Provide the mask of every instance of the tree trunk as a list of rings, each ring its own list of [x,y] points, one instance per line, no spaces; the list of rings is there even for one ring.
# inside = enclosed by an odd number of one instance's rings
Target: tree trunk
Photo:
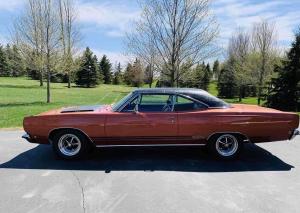
[[[43,85],[43,73],[41,70],[39,74],[40,87],[44,86]]]
[[[242,102],[242,86],[240,86],[239,89],[239,102]]]
[[[263,84],[263,80],[265,72],[265,64],[266,62],[264,54],[262,57],[263,57],[262,62],[262,71],[260,72],[259,81],[258,96],[257,102],[259,106],[261,102],[262,88]]]
[[[70,71],[68,71],[68,88],[71,88],[71,80]]]
[[[47,63],[46,67],[47,71],[47,103],[50,103],[51,102],[50,89],[50,81],[51,77],[50,68],[50,54],[48,49],[47,58]]]
[[[47,103],[50,103],[51,102],[50,91],[50,77],[51,77],[49,68],[47,68]]]
[[[175,79],[175,72],[173,71],[171,71],[170,82],[170,87],[174,87]]]
[[[261,102],[261,86],[259,86],[258,90],[258,94],[257,103],[259,106]]]

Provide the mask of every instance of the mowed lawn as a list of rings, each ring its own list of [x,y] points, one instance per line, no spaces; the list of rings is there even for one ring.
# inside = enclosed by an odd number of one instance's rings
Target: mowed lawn
[[[255,97],[246,97],[245,99],[244,97],[240,103],[245,104],[249,104],[256,105],[257,103],[257,98]],[[210,83],[208,90],[212,95],[217,96],[218,96],[217,85],[218,84],[214,81],[215,82]],[[234,98],[232,99],[225,99],[223,100],[227,102],[228,103],[239,103],[239,102],[238,98]],[[262,105],[264,102],[265,101],[262,101]]]
[[[133,90],[135,88],[122,85],[117,86],[115,85],[100,85],[95,88],[80,88],[75,86],[70,89],[66,87],[66,84],[56,83],[51,84],[52,103],[48,104],[46,102],[46,87],[41,88],[38,81],[30,80],[23,78],[12,78],[0,77],[0,128],[22,127],[22,123],[24,116],[34,115],[52,109],[63,107],[81,105],[111,104],[116,102]],[[209,87],[209,92],[217,97],[217,92],[216,83],[211,83]],[[255,97],[243,99],[242,103],[251,104],[256,104],[257,102]],[[237,103],[239,99],[226,99],[225,101],[232,103]],[[147,88],[147,85],[143,86]]]
[[[0,77],[0,128],[21,127],[24,116],[33,115],[52,109],[68,106],[83,105],[110,104],[116,102],[130,92],[133,88],[125,86],[105,85],[101,85],[96,88],[88,88],[90,89],[74,87],[70,89],[66,87],[66,84],[55,83],[51,84],[52,103],[48,104],[46,102],[46,87],[41,88],[38,81],[28,80],[25,78],[12,78]]]

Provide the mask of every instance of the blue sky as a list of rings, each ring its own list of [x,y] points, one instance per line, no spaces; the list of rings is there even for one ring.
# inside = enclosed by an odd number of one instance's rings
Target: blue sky
[[[131,29],[132,25],[131,22],[139,16],[140,10],[135,0],[76,0],[77,7],[79,16],[78,20],[83,38],[82,43],[82,48],[89,45],[97,55],[107,54],[113,63],[117,61],[124,63],[129,59],[124,54],[124,36],[126,31]],[[233,31],[238,27],[246,28],[247,29],[251,28],[253,22],[257,22],[264,18],[275,22],[278,36],[279,44],[282,49],[289,47],[293,37],[293,33],[300,24],[300,0],[214,0],[212,3],[212,11],[215,15],[220,26],[220,37],[218,40],[218,45],[225,47]],[[14,19],[19,15],[24,8],[26,0],[0,0],[0,43],[3,44],[9,42],[9,36],[10,28]]]

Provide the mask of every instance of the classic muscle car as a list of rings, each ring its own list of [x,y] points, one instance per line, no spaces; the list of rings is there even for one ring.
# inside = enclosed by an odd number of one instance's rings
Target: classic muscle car
[[[24,118],[24,129],[27,133],[22,137],[32,143],[51,144],[57,156],[67,159],[81,158],[91,147],[140,146],[197,146],[204,145],[208,147],[212,154],[223,159],[235,158],[240,152],[244,143],[249,142],[255,143],[277,141],[290,140],[299,134],[299,116],[296,114],[253,105],[229,104],[211,95],[205,91],[196,89],[162,88],[155,89],[137,89],[129,94],[117,103],[113,105],[87,106],[63,108]]]

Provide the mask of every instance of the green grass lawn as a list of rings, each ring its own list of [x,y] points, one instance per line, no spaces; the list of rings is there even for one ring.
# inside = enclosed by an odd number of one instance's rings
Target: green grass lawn
[[[257,103],[257,98],[255,97],[249,97],[242,99],[242,102],[239,102],[238,98],[230,99],[223,99],[228,103],[236,103],[251,104],[256,105]],[[210,83],[208,90],[212,95],[216,96],[218,95],[217,84],[216,82],[211,82],[213,83]]]
[[[10,78],[0,77],[0,128],[17,127],[21,127],[23,118],[25,116],[37,114],[41,112],[65,106],[96,104],[110,104],[116,102],[134,88],[132,88],[125,86],[101,85],[99,87],[87,89],[74,87],[70,89],[66,87],[66,84],[51,84],[52,102],[51,104],[46,104],[46,87],[40,88],[38,81],[28,80],[24,78]]]
[[[135,88],[122,85],[118,86],[114,85],[101,85],[96,88],[89,88],[91,89],[74,87],[70,89],[66,87],[66,84],[55,83],[57,84],[51,84],[52,103],[48,104],[46,103],[46,87],[41,88],[38,81],[28,80],[25,78],[12,78],[0,77],[0,128],[21,127],[24,116],[33,115],[52,109],[68,106],[81,105],[112,104],[116,102]],[[212,83],[209,88],[209,92],[214,95],[217,95],[216,83]],[[243,99],[242,103],[252,104],[256,104],[256,98],[248,98]],[[238,99],[228,99],[227,102],[232,103],[237,103]],[[143,86],[147,88],[147,85]]]

